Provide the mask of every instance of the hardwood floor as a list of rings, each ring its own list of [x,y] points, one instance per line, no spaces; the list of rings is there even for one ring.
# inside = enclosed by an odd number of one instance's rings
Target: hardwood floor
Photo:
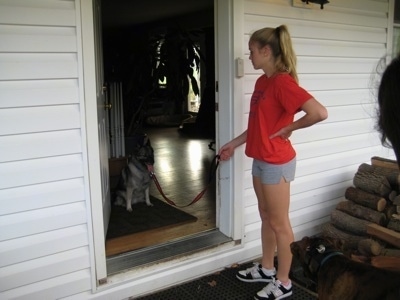
[[[155,153],[155,160],[154,169],[157,178],[165,195],[179,206],[187,205],[209,184],[210,171],[216,151],[210,149],[209,145],[212,139],[202,138],[190,138],[179,133],[178,127],[150,127],[145,130],[149,137]],[[197,221],[180,225],[170,226],[129,235],[116,239],[106,241],[106,255],[110,256],[143,248],[162,244],[166,242],[177,240],[202,232],[216,228],[216,191],[215,176],[212,182],[200,200],[194,204],[180,209],[196,217]],[[150,189],[150,194],[159,199],[164,199],[153,182]]]

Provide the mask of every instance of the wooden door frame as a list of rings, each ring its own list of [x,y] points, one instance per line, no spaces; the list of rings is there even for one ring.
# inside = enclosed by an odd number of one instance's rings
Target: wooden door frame
[[[100,283],[106,281],[107,275],[105,245],[105,236],[102,206],[102,189],[100,154],[97,108],[96,81],[96,65],[95,56],[96,50],[94,28],[94,0],[77,0],[77,10],[80,9],[80,16],[82,40],[82,56],[83,78],[82,82],[84,95],[86,138],[88,173],[88,182],[89,186],[87,194],[90,200],[88,203],[88,209],[90,209],[90,214],[88,214],[88,221],[89,243],[93,250],[91,251],[93,259],[91,271],[94,291]]]
[[[89,232],[89,241],[93,258],[91,272],[94,292],[100,284],[107,282],[106,256],[105,249],[105,234],[103,224],[102,202],[92,200],[102,198],[100,157],[99,152],[99,142],[97,122],[96,83],[96,76],[94,26],[94,12],[93,5],[95,0],[76,0],[77,14],[80,18],[82,49],[82,58],[83,77],[80,83],[83,87],[85,111],[86,145],[88,170],[88,181],[89,187],[87,193],[90,212],[88,216]],[[225,99],[225,101],[219,101],[219,111],[217,111],[217,145],[222,144],[218,136],[231,137],[234,131],[232,119],[233,107],[232,101],[233,97],[233,87],[234,71],[231,66],[234,55],[233,51],[226,52],[233,44],[232,30],[234,5],[232,0],[215,0],[214,7],[219,10],[215,15],[215,27],[219,26],[216,35],[218,47],[215,48],[216,61],[219,70],[215,80],[226,78],[218,82],[219,90],[217,94],[217,99]],[[235,209],[233,202],[233,179],[233,166],[230,162],[221,167],[221,172],[218,182],[222,179],[216,192],[220,202],[217,217],[219,224],[219,230],[227,236],[236,238],[240,236],[240,225],[235,221],[242,218],[237,216],[241,209]],[[221,30],[229,31],[228,35],[221,34]]]
[[[214,0],[215,19],[214,23],[215,31],[215,40],[216,84],[218,88],[216,92],[216,102],[218,109],[216,113],[217,126],[216,131],[216,145],[217,149],[235,136],[235,129],[238,112],[234,110],[235,94],[242,91],[235,89],[235,82],[240,81],[235,79],[234,58],[240,55],[237,45],[241,46],[242,42],[232,35],[235,34],[238,27],[244,25],[239,21],[243,8],[243,1],[231,0]],[[218,205],[217,210],[217,221],[218,227],[221,233],[236,240],[241,239],[242,235],[242,215],[241,201],[235,201],[235,191],[239,190],[241,185],[235,176],[234,169],[238,169],[237,165],[240,165],[240,155],[235,155],[235,157],[229,161],[220,164],[218,181],[217,200]]]

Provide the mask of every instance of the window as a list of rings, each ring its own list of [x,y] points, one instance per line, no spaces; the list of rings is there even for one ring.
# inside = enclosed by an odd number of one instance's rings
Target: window
[[[164,39],[162,39],[157,41],[157,48],[156,65],[156,69],[158,69],[160,64],[160,56],[161,48],[164,42]],[[158,87],[161,89],[165,89],[166,87],[167,82],[167,78],[165,77],[163,77],[158,80]]]
[[[183,72],[188,72],[187,77],[189,88],[187,96],[185,100],[187,101],[185,110],[196,113],[199,111],[200,101],[200,91],[201,87],[200,76],[200,55],[197,49],[200,49],[200,45],[195,44],[190,52],[189,49],[184,50],[183,47],[191,47],[188,43],[182,45],[181,51],[180,55],[185,56],[185,59],[179,59],[174,56],[175,61],[178,60],[177,64],[171,64],[171,60],[165,57],[171,53],[171,45],[176,42],[173,40],[169,42],[163,38],[156,41],[155,67],[152,71],[153,75],[157,74],[158,80],[157,84],[159,89],[166,89],[169,83],[168,78],[174,78],[167,75],[171,72],[171,66],[176,66],[181,73],[179,74],[184,75]],[[191,71],[187,70],[187,68],[182,68],[182,66],[178,66],[179,62],[181,64],[190,64]],[[194,89],[192,83],[191,76],[193,76],[195,81],[198,88]],[[163,49],[163,47],[169,47],[169,49]],[[170,67],[167,66],[168,62]],[[175,44],[174,48],[177,48]]]
[[[196,95],[193,90],[191,81],[189,84],[188,103],[188,111],[197,113],[199,111],[200,103],[200,95]],[[193,70],[193,74],[197,82],[197,85],[200,90],[201,85],[200,80],[200,67],[196,69],[196,64],[194,61],[192,67]],[[197,50],[195,47],[194,50],[197,54]]]

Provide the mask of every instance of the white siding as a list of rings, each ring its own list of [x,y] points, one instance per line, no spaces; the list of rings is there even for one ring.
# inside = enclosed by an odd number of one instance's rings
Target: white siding
[[[235,228],[243,226],[243,243],[234,247],[230,245],[186,258],[151,266],[146,270],[126,272],[114,276],[96,293],[92,293],[92,285],[96,279],[92,277],[88,227],[88,187],[85,175],[85,144],[83,132],[84,121],[80,66],[80,51],[77,33],[80,22],[74,0],[0,0],[0,115],[0,299],[120,299],[142,294],[206,274],[239,261],[246,261],[260,255],[260,223],[250,172],[251,160],[243,155],[235,155],[233,190],[235,207]],[[232,35],[234,53],[245,59],[245,77],[232,79],[233,90],[241,92],[220,101],[233,101],[232,110],[234,128],[238,135],[246,126],[250,98],[258,72],[254,71],[248,59],[248,39],[251,32],[261,27],[288,24],[298,58],[299,82],[329,109],[329,120],[293,134],[292,140],[298,152],[298,165],[297,178],[293,184],[290,215],[296,237],[317,233],[321,224],[329,220],[329,214],[349,186],[359,164],[368,161],[372,155],[392,156],[391,152],[381,147],[375,128],[372,75],[379,60],[387,52],[388,0],[335,0],[326,5],[324,10],[293,7],[293,0],[217,0],[225,8],[232,4],[234,23],[225,37]]]
[[[263,27],[275,27],[286,23],[291,34],[298,61],[299,83],[328,108],[329,116],[327,120],[312,127],[293,133],[291,139],[296,149],[298,161],[296,179],[292,184],[291,193],[291,208],[290,215],[296,238],[317,233],[321,224],[328,221],[330,213],[343,196],[346,188],[352,185],[352,179],[359,165],[364,162],[369,162],[371,156],[393,157],[391,152],[381,146],[379,136],[375,129],[375,106],[376,71],[381,58],[386,56],[389,1],[343,0],[331,1],[321,10],[318,5],[312,5],[312,9],[296,7],[293,3],[302,1],[248,0],[244,2],[244,28],[242,57],[245,61],[245,75],[242,80],[244,94],[239,96],[236,100],[243,112],[239,133],[247,127],[249,104],[255,81],[261,72],[254,70],[248,58],[248,39],[252,32]],[[243,170],[235,170],[236,174],[244,173],[244,178],[236,179],[243,182],[243,192],[237,195],[238,199],[243,199],[244,211],[244,241],[250,245],[260,237],[260,225],[256,200],[251,181],[251,159],[243,156],[242,164]]]
[[[0,89],[0,299],[55,299],[86,291],[91,289],[87,201],[85,195],[81,108],[83,100],[79,98],[79,72],[77,27],[75,1],[45,0],[0,0]]]

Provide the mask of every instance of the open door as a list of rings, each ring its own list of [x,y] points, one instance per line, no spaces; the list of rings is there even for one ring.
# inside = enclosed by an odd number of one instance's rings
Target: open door
[[[103,73],[103,67],[101,29],[101,13],[100,0],[81,1],[82,42],[83,56],[84,92],[85,97],[86,127],[88,154],[89,178],[93,233],[95,260],[96,265],[95,269],[97,281],[101,282],[107,277],[105,247],[105,241],[111,209],[108,161],[109,143],[107,131],[108,127],[107,110],[111,108],[106,102]]]
[[[108,130],[109,125],[108,122],[108,115],[107,111],[112,108],[110,103],[106,103],[106,86],[104,82],[103,60],[102,49],[102,35],[101,30],[102,26],[101,17],[101,0],[93,0],[94,12],[94,31],[95,53],[96,83],[96,95],[99,137],[99,147],[101,176],[103,221],[104,231],[104,237],[107,233],[107,230],[110,217],[111,208],[110,193],[109,170],[108,164],[109,154],[109,146],[110,144]]]

